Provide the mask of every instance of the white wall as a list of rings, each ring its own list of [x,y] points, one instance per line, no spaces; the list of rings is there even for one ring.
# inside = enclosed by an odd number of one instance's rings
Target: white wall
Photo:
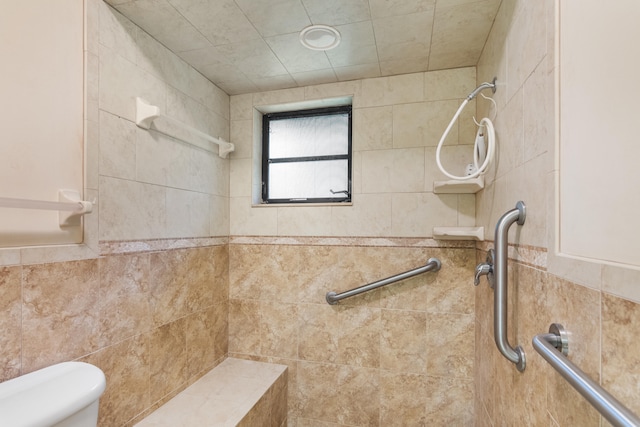
[[[0,197],[50,201],[58,201],[58,189],[68,189],[83,193],[83,157],[84,153],[83,122],[84,103],[83,94],[83,10],[75,0],[50,1],[35,0],[27,2],[5,2],[0,19],[0,54],[2,61],[0,72],[0,125],[2,132],[0,164]],[[82,241],[82,226],[60,228],[57,211],[0,208],[0,243],[1,247],[47,244],[78,243]]]
[[[640,17],[640,3],[628,0],[615,2],[605,8],[596,0],[584,1],[560,2],[560,134],[559,149],[560,175],[559,208],[560,232],[558,238],[559,251],[566,255],[622,264],[640,269],[640,222],[637,215],[640,210],[640,178],[637,116],[640,109],[637,105],[640,89],[637,70],[640,65],[640,52],[627,44],[640,38],[640,28],[637,24]]]

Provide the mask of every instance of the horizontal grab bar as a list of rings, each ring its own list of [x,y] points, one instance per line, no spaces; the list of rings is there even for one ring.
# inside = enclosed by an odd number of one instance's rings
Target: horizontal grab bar
[[[426,265],[406,272],[402,273],[374,282],[338,294],[335,292],[331,291],[326,294],[326,300],[328,304],[333,305],[337,303],[340,300],[368,291],[408,278],[430,271],[438,271],[441,267],[441,263],[439,259],[435,258],[430,258]]]
[[[543,358],[601,414],[613,425],[623,427],[640,427],[640,418],[626,407],[567,358],[568,350],[568,344],[567,335],[562,325],[553,323],[550,327],[549,333],[537,335],[532,340],[533,347]]]

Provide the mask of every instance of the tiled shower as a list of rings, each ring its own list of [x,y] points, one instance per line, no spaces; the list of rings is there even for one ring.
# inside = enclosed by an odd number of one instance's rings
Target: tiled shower
[[[99,198],[97,213],[87,217],[85,249],[3,249],[0,254],[1,381],[65,360],[83,360],[100,367],[108,378],[100,409],[100,426],[130,426],[137,422],[229,356],[283,364],[288,367],[288,426],[382,426],[459,425],[604,426],[606,422],[531,349],[531,338],[558,320],[574,335],[573,360],[638,413],[636,337],[640,329],[638,295],[615,293],[613,283],[636,278],[628,271],[603,267],[595,283],[582,280],[578,265],[560,264],[552,255],[555,161],[554,96],[555,8],[554,1],[503,1],[486,45],[476,67],[375,78],[266,92],[228,96],[131,22],[100,0],[86,1],[87,37],[86,192]],[[252,207],[255,128],[254,111],[263,106],[353,96],[354,146],[353,206],[289,207]],[[498,107],[477,98],[476,112],[493,115],[499,140],[499,163],[478,195],[434,195],[435,147],[440,133],[463,98],[478,84],[496,76],[503,82],[494,96]],[[520,199],[530,208],[526,224],[510,240],[510,341],[523,344],[529,358],[526,372],[519,373],[496,352],[492,328],[492,292],[484,282],[473,287],[473,267],[484,259],[493,242],[443,241],[429,238],[433,226],[482,226],[491,231],[500,215]],[[212,153],[135,127],[133,98],[142,95],[187,123],[234,142],[236,150],[227,161]],[[330,307],[325,301],[325,292],[344,290],[422,265],[432,256],[442,260],[442,269]],[[475,130],[469,112],[456,130],[457,145],[447,155],[461,161]]]

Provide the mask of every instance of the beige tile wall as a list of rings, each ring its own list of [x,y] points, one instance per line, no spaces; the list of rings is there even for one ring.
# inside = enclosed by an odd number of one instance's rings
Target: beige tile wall
[[[498,78],[496,129],[498,137],[498,163],[489,174],[489,186],[477,196],[477,223],[492,230],[499,217],[521,199],[528,205],[525,224],[510,233],[509,268],[509,343],[523,345],[527,359],[527,369],[520,374],[512,364],[500,355],[493,340],[493,293],[484,282],[476,289],[475,426],[517,425],[542,426],[591,426],[608,425],[590,405],[536,353],[531,344],[533,336],[546,332],[552,322],[562,323],[570,334],[569,358],[594,379],[600,382],[621,401],[635,412],[639,412],[637,383],[640,375],[632,337],[638,335],[640,324],[637,320],[640,310],[637,271],[561,258],[555,254],[555,152],[555,42],[557,35],[555,20],[555,1],[534,2],[510,0],[503,2],[477,68],[478,82]],[[479,244],[478,262],[484,261],[487,249],[493,247],[493,241]],[[481,114],[494,114],[489,105],[479,100],[478,109]]]
[[[104,370],[107,380],[107,388],[100,402],[100,426],[123,426],[184,388],[224,359],[227,353],[228,271],[228,250],[226,245],[167,251],[110,255],[98,259],[0,268],[2,344],[0,355],[1,381],[65,360],[82,360],[93,364]]]
[[[88,198],[97,197],[97,209],[85,218],[85,244],[59,247],[13,249],[0,253],[0,344],[0,382],[64,360],[82,360],[100,367],[107,376],[107,388],[100,401],[99,426],[128,426],[180,391],[224,359],[228,352],[228,160],[219,159],[216,153],[137,128],[135,124],[135,96],[143,96],[171,116],[220,137],[229,138],[229,97],[143,32],[100,0],[86,0],[86,111],[85,122],[86,156],[85,173]]]
[[[99,33],[94,52],[99,62],[99,77],[96,116],[99,140],[95,169],[89,168],[99,190],[99,240],[129,240],[218,236],[228,236],[229,161],[217,156],[217,146],[204,144],[159,118],[154,126],[187,138],[192,144],[166,136],[158,132],[141,129],[135,125],[135,97],[141,97],[159,107],[162,113],[213,136],[229,139],[229,97],[222,91],[147,34],[102,1],[91,1],[97,9],[96,17]]]
[[[475,195],[434,195],[433,181],[445,178],[436,168],[435,148],[443,131],[462,100],[473,89],[475,82],[475,68],[458,69],[352,81],[270,92],[231,96],[231,137],[238,149],[231,157],[230,208],[230,235],[307,236],[371,236],[430,237],[434,226],[466,226],[475,224]],[[261,185],[254,169],[259,158],[260,134],[260,116],[254,112],[265,106],[308,101],[345,96],[353,96],[353,204],[347,206],[299,207],[254,205]],[[475,136],[475,127],[472,120],[473,106],[469,106],[450,134],[444,150],[443,162],[461,175],[465,164],[472,161],[472,149],[469,145]]]
[[[395,239],[382,242],[378,239],[323,239],[301,238],[274,239],[254,238],[247,240],[233,237],[230,246],[230,285],[229,352],[232,356],[289,365],[289,426],[330,425],[351,426],[472,425],[474,326],[474,306],[471,276],[475,261],[474,249],[469,244],[442,248],[432,240]],[[438,257],[443,262],[440,272],[423,274],[394,285],[330,305],[325,302],[325,293],[331,290],[339,292],[423,265],[429,257]]]

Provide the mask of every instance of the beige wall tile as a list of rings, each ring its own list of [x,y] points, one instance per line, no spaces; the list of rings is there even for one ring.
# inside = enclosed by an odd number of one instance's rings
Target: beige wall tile
[[[382,371],[380,379],[380,391],[381,397],[380,420],[381,425],[401,427],[407,425],[418,425],[427,423],[426,404],[428,393],[427,377],[422,374],[399,373],[387,371]]]
[[[380,309],[365,307],[355,307],[345,307],[337,313],[338,323],[338,353],[337,362],[343,364],[354,366],[376,368],[380,367],[380,344],[381,314]]]
[[[362,108],[353,110],[353,151],[388,149],[392,148],[393,134],[393,111],[391,106],[386,107]]]
[[[640,412],[640,407],[637,400],[638,370],[636,368],[639,364],[636,340],[640,319],[640,309],[636,303],[603,293],[602,298],[602,378],[601,382],[604,387],[621,402],[636,414]],[[628,326],[621,329],[621,325]]]
[[[299,313],[298,325],[299,331],[299,358],[302,360],[329,363],[337,363],[339,355],[338,353],[339,345],[339,332],[340,326],[337,310],[327,305],[324,306],[315,304],[303,304]]]
[[[427,373],[427,346],[426,339],[427,333],[426,314],[417,312],[382,310],[381,355],[381,369],[399,372],[406,372],[423,374]]]
[[[105,348],[82,359],[84,362],[92,364],[100,368],[105,374],[107,387],[100,399],[99,425],[124,425],[151,405],[150,386],[149,382],[150,368],[149,338],[146,333],[123,341],[115,345]]]
[[[439,313],[428,313],[427,318],[427,325],[426,338],[427,344],[426,371],[428,375],[432,376],[456,378],[471,378],[473,374],[473,353],[475,348],[474,319],[474,315]],[[447,342],[446,346],[439,345],[442,339],[442,331],[447,331],[446,338]]]
[[[98,260],[83,261],[25,266],[23,274],[22,353],[22,373],[30,372],[61,361],[73,359],[99,349],[101,327],[99,319],[99,280]]]
[[[422,73],[408,75],[396,76],[362,80],[362,94],[354,101],[354,107],[358,108],[399,104],[404,103],[419,102],[423,101],[423,91],[424,85]]]
[[[136,173],[136,128],[133,123],[103,111],[100,114],[100,132],[99,136],[100,144],[99,168],[100,174],[113,177],[127,179],[135,179]]]
[[[475,67],[468,67],[456,69],[428,72],[424,74],[425,80],[425,100],[430,101],[454,99],[464,99],[475,89],[476,73]]]
[[[150,391],[151,402],[156,402],[180,387],[188,378],[188,360],[186,348],[186,319],[182,318],[177,321],[165,324],[152,331],[149,340]]]
[[[0,381],[4,381],[18,376],[21,372],[22,340],[22,267],[6,267],[0,268],[0,326],[3,332],[0,340],[2,351],[0,358]]]
[[[432,393],[435,397],[427,401],[426,417],[431,422],[438,425],[469,425],[476,420],[472,406],[467,404],[472,399],[473,393],[473,385],[471,381],[441,377],[435,377],[429,376],[427,379],[427,393]]]
[[[100,283],[99,297],[100,301],[100,318],[102,325],[103,346],[109,345],[123,340],[132,336],[144,334],[150,331],[152,326],[151,308],[149,302],[150,292],[149,287],[150,263],[148,255],[123,255],[99,259]],[[111,314],[118,312],[117,317]]]
[[[425,103],[395,105],[393,121],[394,129],[393,139],[394,148],[403,147],[437,146],[442,135],[459,106],[459,101],[433,101]],[[449,133],[445,141],[448,144],[458,144],[458,129],[455,125]]]
[[[331,216],[332,208],[328,206],[324,207],[278,207],[278,234],[282,235],[311,236],[324,236],[331,235]]]

